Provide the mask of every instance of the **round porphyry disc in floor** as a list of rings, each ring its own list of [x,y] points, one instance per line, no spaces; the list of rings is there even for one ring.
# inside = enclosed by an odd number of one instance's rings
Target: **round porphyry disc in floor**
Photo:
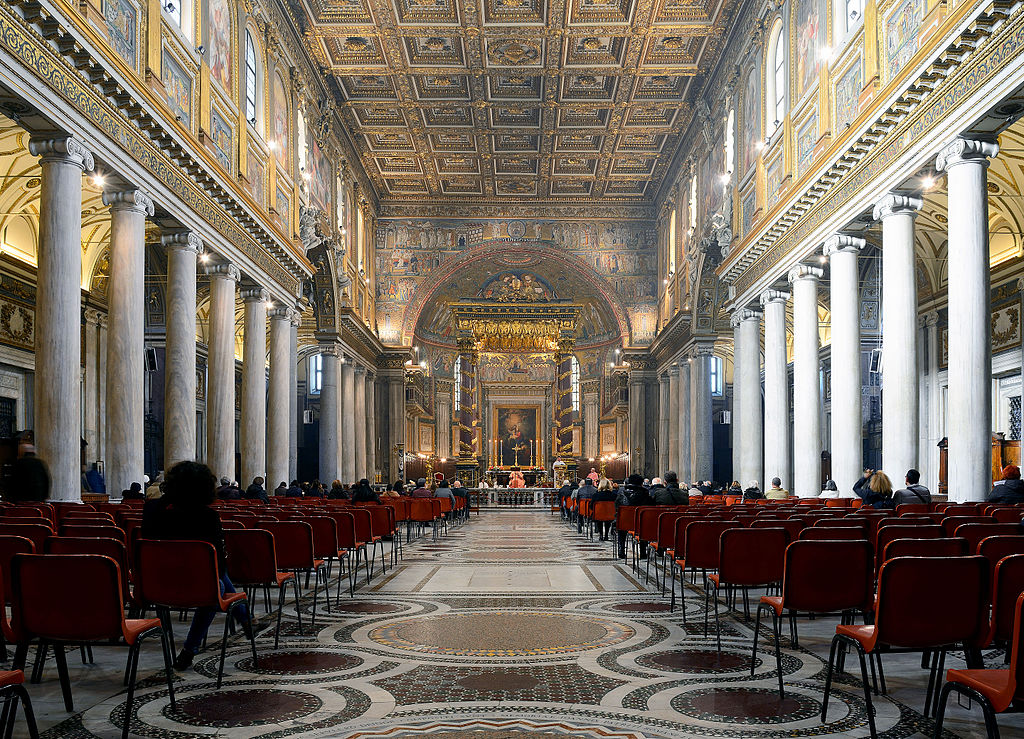
[[[710,674],[731,672],[741,669],[749,669],[750,661],[748,656],[727,652],[719,653],[711,649],[680,649],[646,654],[636,659],[638,664],[660,670],[676,672]],[[757,660],[758,667],[762,661]]]
[[[498,671],[476,674],[459,679],[455,682],[463,687],[479,691],[519,691],[533,689],[539,682],[537,678],[514,671]]]
[[[629,603],[621,603],[609,606],[609,610],[618,611],[626,613],[655,613],[670,612],[670,604],[666,603],[638,602],[631,602]]]
[[[820,715],[821,703],[793,691],[787,691],[785,699],[780,699],[777,690],[752,688],[710,688],[684,692],[671,700],[672,709],[686,715],[703,720],[740,724],[775,724],[801,721]]]
[[[402,607],[396,604],[367,601],[343,601],[338,604],[332,604],[332,610],[356,614],[384,614],[402,611]]]
[[[291,720],[311,714],[322,707],[322,701],[315,696],[302,692],[273,689],[242,689],[209,693],[177,699],[176,710],[171,711],[168,705],[164,710],[165,715],[179,722],[196,726],[223,728],[264,725]]]
[[[369,636],[373,641],[389,647],[418,652],[458,656],[502,657],[543,655],[582,651],[604,647],[621,642],[633,636],[634,632],[629,626],[608,620],[560,613],[492,611],[456,614],[434,615],[397,621],[371,630]]]
[[[292,650],[259,655],[258,668],[254,668],[250,657],[240,660],[237,665],[240,669],[261,674],[278,675],[293,675],[325,673],[351,669],[362,664],[363,660],[353,655],[327,651],[305,650]]]

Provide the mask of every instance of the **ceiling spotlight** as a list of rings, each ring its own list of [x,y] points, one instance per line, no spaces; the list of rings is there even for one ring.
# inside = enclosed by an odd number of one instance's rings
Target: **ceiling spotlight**
[[[92,180],[94,185],[98,187],[103,187],[105,183],[105,177],[101,174],[98,173],[93,176]]]
[[[821,58],[827,61],[831,61],[833,57],[833,49],[829,46],[824,46],[819,50],[819,54]]]
[[[819,258],[820,263],[825,264],[828,262],[828,258],[824,255],[820,255]]]
[[[275,306],[274,302],[271,300],[267,302],[267,308],[269,309],[273,309]]]
[[[201,254],[199,258],[201,262],[205,264],[209,262],[210,258],[210,254],[205,252]]]
[[[928,190],[932,189],[935,185],[935,180],[932,176],[927,176],[922,179],[921,183],[924,190]]]

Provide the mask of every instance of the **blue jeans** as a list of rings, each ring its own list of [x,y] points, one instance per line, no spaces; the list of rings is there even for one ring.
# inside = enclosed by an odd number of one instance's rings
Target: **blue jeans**
[[[212,608],[205,607],[196,609],[189,631],[184,643],[184,648],[192,653],[197,654],[218,611]],[[248,621],[248,613],[247,604],[243,603],[232,608],[232,613],[236,621],[240,625]],[[232,594],[237,592],[226,573],[220,575],[220,589],[222,597],[225,593]]]

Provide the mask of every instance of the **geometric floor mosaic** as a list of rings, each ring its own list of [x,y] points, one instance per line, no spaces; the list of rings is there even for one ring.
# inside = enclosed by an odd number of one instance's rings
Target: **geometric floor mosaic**
[[[321,597],[314,629],[309,624],[311,597],[301,601],[303,629],[300,633],[293,602],[285,613],[279,649],[273,649],[273,617],[257,599],[259,667],[239,635],[230,638],[223,688],[215,689],[219,645],[211,641],[192,668],[176,676],[177,710],[170,711],[157,641],[145,648],[133,715],[126,718],[119,678],[124,666],[124,650],[95,649],[95,664],[83,665],[69,654],[77,713],[64,712],[52,659],[41,684],[29,686],[45,737],[114,737],[127,718],[136,737],[396,737],[536,739],[540,737],[867,737],[867,717],[859,683],[840,675],[825,725],[819,723],[824,664],[834,620],[800,621],[800,648],[782,640],[786,699],[779,700],[772,639],[763,633],[750,677],[752,626],[736,613],[722,619],[722,653],[716,651],[714,634],[703,635],[703,590],[688,585],[684,612],[668,610],[668,598],[614,557],[610,545],[588,539],[544,511],[495,511],[476,516],[436,542],[427,537],[407,544],[400,565],[358,588],[354,599],[344,592],[339,606],[324,613]],[[933,722],[920,714],[927,679],[918,655],[885,657],[889,694],[875,700],[878,733],[887,739],[931,736]],[[980,712],[950,706],[947,737],[984,737]],[[1000,717],[1003,737],[1024,737],[1024,716]],[[175,622],[175,637],[180,645],[188,624]],[[951,655],[948,666],[963,664]]]

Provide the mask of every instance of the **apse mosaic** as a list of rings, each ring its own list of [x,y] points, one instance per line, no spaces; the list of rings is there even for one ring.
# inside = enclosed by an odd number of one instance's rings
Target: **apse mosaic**
[[[619,321],[609,311],[605,294],[618,301],[634,342],[653,339],[656,294],[656,232],[644,223],[551,221],[545,220],[428,221],[398,221],[383,222],[377,232],[376,262],[378,323],[384,343],[398,343],[413,317],[408,309],[421,288],[425,291],[442,282],[437,291],[452,300],[475,296],[494,299],[508,286],[506,280],[517,279],[540,301],[567,297],[584,304],[579,342],[587,345],[607,341],[620,334]],[[452,343],[450,317],[436,295],[433,309],[422,314],[417,331],[435,341]],[[549,248],[552,255],[569,253],[582,272],[590,273],[590,284],[554,262],[544,263],[543,254]],[[472,251],[507,242],[509,248],[497,250],[498,257],[472,262],[452,271],[457,260],[472,256]]]

